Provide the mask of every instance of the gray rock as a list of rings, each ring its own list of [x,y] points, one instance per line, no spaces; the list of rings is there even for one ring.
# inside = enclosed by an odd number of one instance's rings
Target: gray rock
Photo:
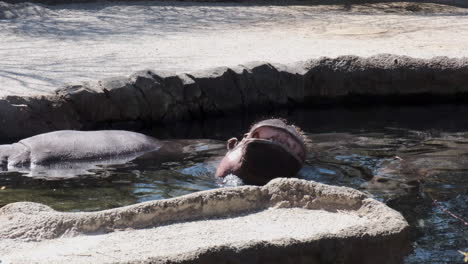
[[[304,87],[305,89],[304,80],[304,73],[305,73],[303,65],[301,63],[297,63],[293,67],[289,67],[282,65],[276,65],[279,72],[279,86],[285,90],[287,98],[287,102],[292,106],[296,105],[300,105],[304,103]]]
[[[44,6],[36,4],[28,3],[26,1],[19,1],[15,4],[10,4],[4,1],[0,1],[0,20],[13,19],[26,19],[30,17],[38,17],[46,15],[50,15],[53,13],[51,10]],[[22,4],[21,2],[26,2]]]
[[[99,86],[106,96],[110,102],[113,107],[119,114],[116,118],[116,120],[136,120],[140,118],[143,119],[147,117],[149,112],[149,107],[145,105],[146,101],[145,95],[141,93],[133,84],[130,79],[126,78],[116,77],[118,78],[109,78],[99,82]]]
[[[408,253],[408,224],[399,213],[355,190],[343,187],[330,186],[298,179],[276,179],[262,187],[246,186],[205,191],[166,200],[153,201],[104,211],[81,213],[61,213],[43,205],[32,203],[12,203],[0,209],[0,252],[2,259],[8,262],[63,263],[99,262],[138,263],[374,263],[401,263],[403,256]]]
[[[81,83],[83,84],[68,86],[55,92],[59,96],[49,98],[52,100],[63,101],[68,103],[75,111],[79,117],[80,123],[84,124],[89,123],[97,123],[115,120],[116,121],[120,119],[120,114],[118,109],[109,99],[104,90],[101,89],[99,85],[95,84],[93,85],[89,83]]]
[[[199,104],[205,114],[206,113],[218,114],[227,113],[233,111],[239,111],[243,106],[242,93],[236,82],[236,74],[233,70],[226,67],[221,67],[193,73],[190,75],[198,85],[202,93]]]
[[[468,89],[468,58],[454,59],[439,56],[429,60],[410,58],[412,57],[382,54],[366,58],[354,56],[341,56],[337,58],[324,58],[308,61],[308,71],[305,76],[305,92],[306,100],[315,96],[333,98],[350,95],[383,96],[394,95],[394,96],[422,94],[443,95],[454,95],[460,93],[466,93]]]
[[[0,100],[0,138],[23,138],[32,135],[62,129],[80,129],[81,127],[75,111],[69,104],[54,97],[41,96],[35,97],[28,97],[10,96]]]
[[[138,72],[131,76],[131,80],[133,81],[135,87],[140,91],[143,96],[145,103],[144,105],[148,106],[149,119],[153,121],[161,121],[165,116],[169,110],[170,106],[174,104],[174,99],[172,94],[167,90],[169,89],[165,87],[164,76],[160,76],[156,73],[150,70],[146,70],[141,72]]]
[[[195,81],[191,75],[187,74],[178,75],[182,81],[184,89],[184,98],[182,104],[186,106],[187,113],[187,119],[202,119],[202,109],[199,103],[202,95],[202,92],[199,86]]]

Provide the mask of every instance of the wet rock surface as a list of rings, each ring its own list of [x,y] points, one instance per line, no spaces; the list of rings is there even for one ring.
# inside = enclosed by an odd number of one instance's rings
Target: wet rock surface
[[[468,92],[468,58],[456,58],[438,57],[431,59],[418,59],[402,56],[384,54],[365,58],[354,56],[314,59],[294,66],[274,65],[266,63],[254,63],[234,68],[218,68],[186,74],[176,74],[160,73],[150,70],[138,72],[129,77],[120,77],[107,79],[93,83],[84,83],[65,87],[56,91],[54,95],[24,97],[20,96],[8,96],[0,100],[0,138],[20,138],[50,131],[65,129],[93,129],[100,125],[121,122],[134,122],[142,124],[166,123],[181,120],[202,119],[211,116],[227,116],[258,111],[271,111],[285,107],[310,106],[342,101],[351,98],[354,103],[364,103],[377,98],[404,98],[410,96],[414,104],[444,98],[460,98]]]
[[[41,204],[29,203],[13,203],[0,209],[1,260],[15,262],[33,261],[41,263],[57,263],[65,261],[73,263],[92,262],[173,263],[281,263],[288,260],[297,263],[331,263],[341,260],[351,263],[399,263],[408,251],[408,224],[399,213],[353,189],[330,186],[304,180],[290,179],[277,179],[262,187],[247,186],[206,191],[167,200],[154,201],[110,210],[86,213],[61,213]],[[39,259],[37,254],[44,254]]]

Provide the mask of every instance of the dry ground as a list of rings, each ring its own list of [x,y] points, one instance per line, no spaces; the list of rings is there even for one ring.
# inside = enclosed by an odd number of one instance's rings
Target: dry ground
[[[50,7],[17,8],[8,13],[8,5],[3,5],[3,17],[18,17],[0,20],[0,97],[14,94],[21,95],[48,93],[66,84],[120,75],[128,75],[135,71],[147,68],[163,71],[188,72],[216,66],[230,66],[258,60],[286,64],[323,56],[355,55],[368,56],[380,53],[391,53],[426,58],[437,56],[461,57],[468,56],[468,18],[466,9],[434,4],[397,3],[377,4],[309,6],[303,5],[269,5],[214,3],[161,2],[144,2],[130,3],[112,3],[61,5]]]

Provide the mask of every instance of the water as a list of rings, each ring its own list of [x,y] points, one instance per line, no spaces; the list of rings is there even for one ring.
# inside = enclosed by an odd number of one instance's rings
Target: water
[[[0,206],[17,201],[31,201],[43,203],[61,211],[93,211],[123,206],[151,200],[170,198],[198,191],[217,188],[222,184],[215,180],[213,176],[218,161],[225,151],[225,146],[222,141],[204,140],[171,140],[170,146],[178,153],[165,152],[162,156],[157,153],[150,153],[124,164],[116,164],[96,165],[86,171],[79,166],[71,169],[61,167],[50,170],[39,167],[32,171],[0,173],[0,184],[4,189],[0,191]]]
[[[398,107],[394,106],[376,107],[319,109],[278,113],[273,116],[283,116],[298,125],[305,131],[310,151],[305,165],[297,177],[330,184],[353,187],[369,194],[402,213],[410,224],[414,250],[406,259],[405,263],[462,263],[463,257],[457,250],[468,252],[468,236],[467,225],[463,223],[468,217],[468,107],[460,105],[439,105],[428,107]],[[174,197],[197,191],[241,184],[234,177],[223,183],[214,179],[213,174],[217,163],[225,152],[225,140],[233,136],[240,137],[253,121],[269,116],[252,116],[240,119],[214,119],[200,123],[183,124],[179,123],[156,128],[144,132],[159,138],[168,139],[182,151],[161,157],[150,156],[115,165],[109,164],[97,166],[90,171],[55,173],[64,177],[51,180],[44,179],[48,172],[44,171],[27,176],[20,172],[0,174],[0,205],[18,201],[33,201],[47,204],[60,211],[91,211],[117,207],[150,200]],[[204,138],[200,140],[178,140],[173,138]]]

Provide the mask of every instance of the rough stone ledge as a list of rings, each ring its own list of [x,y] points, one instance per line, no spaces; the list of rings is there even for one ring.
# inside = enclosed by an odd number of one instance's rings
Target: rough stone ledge
[[[279,178],[262,187],[248,186],[210,190],[165,200],[153,201],[114,209],[95,212],[65,213],[56,211],[44,205],[24,202],[10,204],[0,209],[0,255],[4,261],[21,262],[32,260],[36,263],[96,263],[100,262],[129,263],[338,263],[399,263],[408,251],[408,224],[401,214],[356,190],[344,187],[331,186],[304,180]],[[146,252],[131,254],[133,250],[127,246]],[[106,246],[115,249],[114,253],[106,253]],[[148,247],[149,251],[144,251],[141,247]],[[259,229],[258,234],[252,230]]]
[[[296,3],[315,4],[348,4],[346,5],[355,4],[369,3],[390,2],[405,2],[428,3],[435,3],[458,6],[463,7],[468,7],[468,3],[464,0],[169,0],[169,1],[192,2],[208,2],[206,3],[215,2],[227,2],[242,3],[247,2],[247,3],[270,4],[292,4]],[[76,3],[97,2],[108,1],[114,1],[119,2],[123,0],[3,0],[4,2],[11,3],[23,3],[27,2],[34,3],[39,3],[51,5],[63,4]],[[126,1],[130,2],[133,0],[128,0]],[[162,0],[155,0],[160,1]]]
[[[110,124],[120,122],[132,122],[151,124],[186,120],[203,119],[209,116],[222,116],[261,111],[273,111],[279,108],[302,106],[311,106],[321,102],[338,102],[345,98],[352,97],[356,99],[371,97],[381,98],[390,97],[402,98],[407,97],[436,100],[468,94],[468,58],[435,57],[431,59],[422,59],[386,54],[382,54],[370,57],[344,56],[334,58],[321,58],[286,66],[260,62],[237,66],[232,68],[222,67],[186,74],[170,74],[147,70],[137,72],[129,77],[117,77],[98,81],[67,86],[57,90],[55,94],[29,97],[9,96],[0,99],[0,138],[20,138],[51,131],[63,129],[93,129],[100,124]]]

